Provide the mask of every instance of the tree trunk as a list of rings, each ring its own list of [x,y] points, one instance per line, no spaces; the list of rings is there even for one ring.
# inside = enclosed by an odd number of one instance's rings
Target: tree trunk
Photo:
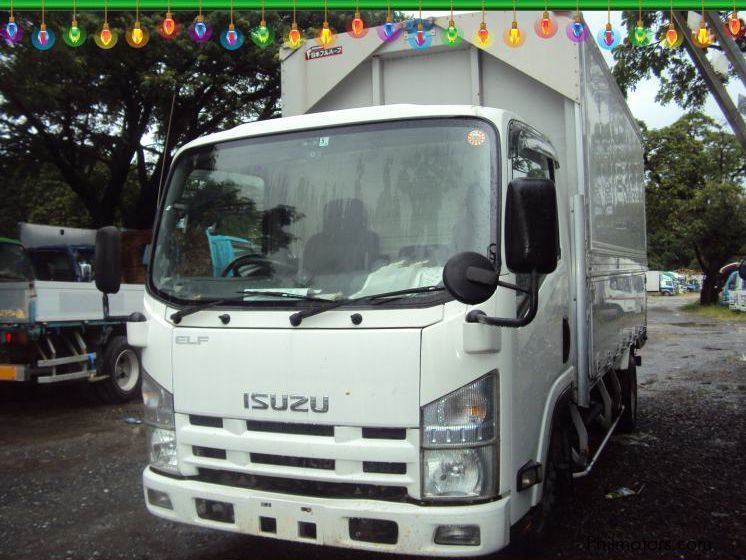
[[[719,274],[719,269],[712,270],[702,270],[705,275],[700,294],[700,305],[714,305],[718,304],[719,289],[717,285],[717,282]]]

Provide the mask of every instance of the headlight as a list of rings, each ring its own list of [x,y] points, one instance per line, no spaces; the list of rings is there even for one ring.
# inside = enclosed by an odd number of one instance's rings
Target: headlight
[[[142,393],[144,405],[144,420],[147,424],[159,427],[174,429],[174,418],[173,395],[167,391],[148,375],[143,373],[142,388]]]
[[[143,374],[142,388],[144,407],[144,420],[147,425],[147,447],[151,466],[174,473],[178,473],[178,465],[173,402],[173,395],[167,391],[149,376]]]
[[[422,494],[425,499],[472,499],[489,498],[495,494],[497,478],[496,440],[498,431],[497,415],[497,379],[495,374],[489,374],[423,407],[422,416]]]

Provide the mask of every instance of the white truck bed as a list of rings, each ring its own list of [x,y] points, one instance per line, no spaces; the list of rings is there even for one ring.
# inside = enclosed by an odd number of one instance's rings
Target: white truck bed
[[[102,297],[94,283],[84,282],[35,281],[31,282],[8,282],[0,283],[0,321],[7,323],[19,323],[24,324],[93,321],[104,319]],[[134,312],[143,310],[143,302],[144,286],[140,284],[123,284],[118,293],[109,297],[111,317],[125,317]]]

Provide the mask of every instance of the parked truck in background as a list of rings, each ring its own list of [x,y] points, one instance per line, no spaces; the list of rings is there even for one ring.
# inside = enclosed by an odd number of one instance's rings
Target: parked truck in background
[[[123,402],[140,395],[140,366],[138,353],[126,342],[125,319],[133,312],[142,311],[143,284],[125,284],[109,300],[110,309],[106,310],[100,293],[92,281],[95,273],[94,254],[96,231],[34,224],[20,223],[18,241],[0,238],[0,381],[49,384],[83,379],[95,384],[95,392],[106,402]]]
[[[541,530],[560,487],[589,474],[616,429],[632,430],[636,423],[638,350],[646,340],[645,274],[646,248],[641,133],[593,40],[577,46],[560,36],[511,50],[497,44],[483,52],[468,42],[482,20],[476,13],[454,18],[466,37],[459,47],[413,51],[401,40],[382,44],[374,31],[358,41],[340,35],[334,48],[311,47],[282,54],[283,118],[249,124],[192,141],[175,154],[157,219],[143,312],[127,323],[128,343],[142,349],[143,388],[149,464],[142,475],[147,508],[157,516],[200,526],[314,544],[435,556],[486,555]],[[210,239],[215,234],[251,242],[237,247],[232,261],[218,267]],[[116,255],[117,233],[102,229],[97,254]],[[510,27],[510,14],[487,13],[489,29]],[[119,282],[97,269],[96,279],[103,291],[116,291]],[[530,29],[535,13],[519,12],[520,26]],[[448,20],[438,18],[432,30],[435,41]],[[626,293],[623,306],[608,296]]]

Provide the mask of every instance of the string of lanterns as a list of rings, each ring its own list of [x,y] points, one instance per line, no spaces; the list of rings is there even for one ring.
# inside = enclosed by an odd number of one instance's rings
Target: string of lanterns
[[[382,42],[395,42],[405,31],[407,42],[412,49],[421,50],[429,48],[433,42],[433,21],[422,18],[422,0],[418,0],[418,18],[394,23],[391,13],[391,1],[387,0],[386,22],[375,29]],[[658,43],[662,48],[674,49],[680,47],[684,38],[673,23],[673,0],[670,0],[670,17],[666,32],[657,40],[652,30],[645,27],[642,15],[642,0],[639,0],[637,23],[627,39],[635,47],[645,47]],[[234,52],[245,44],[245,35],[234,23],[233,0],[230,0],[230,25],[219,33],[219,42],[223,48]],[[125,41],[131,48],[142,48],[149,42],[150,32],[140,24],[140,0],[136,0],[134,24],[125,31]],[[190,39],[199,45],[212,39],[213,30],[202,13],[202,0],[198,1],[198,14],[186,30]],[[31,35],[32,46],[41,51],[52,49],[56,41],[55,32],[47,28],[45,20],[45,1],[41,0],[41,25]],[[512,0],[512,22],[502,33],[503,43],[510,48],[518,48],[524,44],[528,34],[518,26],[516,0]],[[602,49],[613,50],[621,43],[621,32],[613,27],[611,21],[611,0],[607,0],[607,23],[595,38]],[[534,32],[540,39],[548,39],[555,36],[558,30],[557,20],[549,11],[548,0],[544,0],[544,9],[535,21]],[[268,48],[275,40],[275,32],[267,26],[264,14],[264,0],[262,0],[260,24],[249,31],[251,42],[260,49]],[[104,0],[104,20],[102,26],[92,37],[98,48],[111,49],[118,43],[118,32],[110,28],[108,20],[108,0]],[[585,42],[591,34],[580,13],[580,0],[576,0],[576,9],[573,19],[566,27],[566,38],[575,43]],[[75,49],[86,42],[86,31],[78,25],[76,0],[74,0],[71,25],[62,31],[63,43]],[[23,29],[15,17],[11,0],[8,21],[0,27],[0,38],[11,47],[23,40]],[[157,35],[166,40],[172,40],[181,33],[182,27],[175,19],[171,10],[171,0],[167,0],[166,15],[156,26]],[[453,12],[454,2],[450,0],[450,16],[447,27],[440,34],[441,44],[448,46],[458,46],[463,40],[463,30],[456,25]],[[281,40],[285,48],[299,49],[306,41],[296,22],[296,0],[293,0],[292,21],[291,27]],[[712,46],[715,39],[704,18],[705,1],[702,0],[702,16],[699,27],[691,33],[692,43],[701,48]],[[324,21],[315,38],[316,45],[326,48],[334,46],[337,34],[328,23],[328,0],[324,0]],[[357,39],[367,36],[369,28],[359,10],[359,0],[356,0],[354,16],[348,23],[346,31],[350,37]],[[736,40],[746,35],[746,25],[739,19],[734,0],[733,10],[728,16],[724,26],[725,33]],[[472,42],[483,50],[493,45],[493,34],[488,30],[485,18],[485,0],[481,2],[482,20]]]

